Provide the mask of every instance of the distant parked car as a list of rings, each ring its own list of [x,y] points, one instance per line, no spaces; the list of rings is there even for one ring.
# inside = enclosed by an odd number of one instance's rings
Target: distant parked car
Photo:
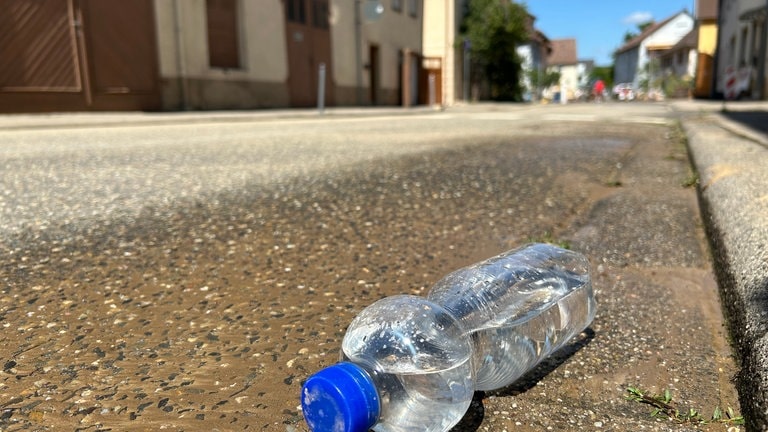
[[[636,93],[632,87],[632,83],[620,83],[615,85],[613,89],[613,93],[614,97],[621,101],[630,101],[636,99]]]

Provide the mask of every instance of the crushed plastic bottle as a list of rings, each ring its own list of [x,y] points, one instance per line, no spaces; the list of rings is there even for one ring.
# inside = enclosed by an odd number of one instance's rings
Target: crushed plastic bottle
[[[401,295],[384,298],[365,308],[351,323],[342,342],[341,362],[317,372],[304,383],[301,398],[303,413],[311,430],[341,432],[447,431],[463,418],[476,390],[493,390],[509,385],[586,328],[593,320],[596,310],[587,259],[581,254],[546,244],[531,244],[451,273],[434,285],[426,297]]]

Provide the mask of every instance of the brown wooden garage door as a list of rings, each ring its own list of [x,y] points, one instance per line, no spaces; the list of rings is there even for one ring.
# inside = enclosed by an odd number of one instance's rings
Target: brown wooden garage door
[[[0,112],[11,112],[101,110],[153,110],[160,106],[154,14],[151,0],[2,0],[0,6]]]

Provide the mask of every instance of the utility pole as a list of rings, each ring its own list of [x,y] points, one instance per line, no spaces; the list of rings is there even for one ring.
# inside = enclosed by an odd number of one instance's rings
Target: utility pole
[[[354,15],[355,37],[356,81],[356,97],[358,106],[362,106],[362,56],[361,49],[362,51],[361,32],[361,19],[360,4],[361,0],[354,0]]]

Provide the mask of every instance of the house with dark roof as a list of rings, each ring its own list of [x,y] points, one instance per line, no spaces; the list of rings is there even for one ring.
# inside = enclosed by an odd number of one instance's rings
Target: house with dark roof
[[[522,83],[524,90],[524,99],[529,100],[534,100],[540,98],[541,88],[535,83],[531,82],[531,71],[543,72],[546,68],[547,57],[550,53],[552,49],[550,40],[545,34],[535,27],[535,16],[529,14],[527,18],[526,25],[528,36],[527,41],[517,47],[516,51],[522,60],[521,66],[523,70],[522,79]]]
[[[631,83],[634,88],[647,91],[649,88],[641,89],[641,83],[646,85],[661,73],[658,64],[659,56],[664,52],[674,47],[682,39],[694,29],[694,19],[688,12],[684,10],[664,20],[650,25],[640,34],[631,39],[615,51],[614,83]]]
[[[698,40],[698,29],[694,28],[671,48],[659,55],[661,72],[689,79],[693,78],[696,68],[696,59]]]
[[[575,93],[578,89],[580,80],[579,67],[579,62],[577,52],[577,43],[575,39],[558,39],[551,41],[552,50],[547,59],[548,70],[553,71],[557,71],[560,75],[560,80],[559,84],[561,95],[561,100],[575,99]]]

